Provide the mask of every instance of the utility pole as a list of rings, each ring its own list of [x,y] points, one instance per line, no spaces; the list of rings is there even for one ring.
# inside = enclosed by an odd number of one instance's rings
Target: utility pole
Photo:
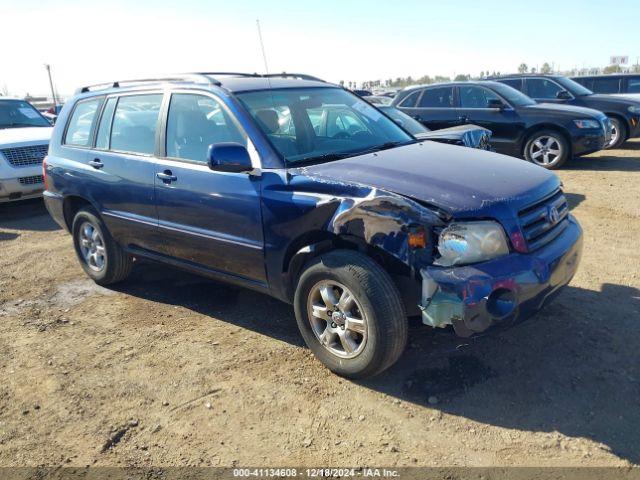
[[[51,74],[50,67],[49,63],[44,65],[47,71],[50,85],[53,103],[54,105],[54,110],[57,105],[57,101],[53,84]]]

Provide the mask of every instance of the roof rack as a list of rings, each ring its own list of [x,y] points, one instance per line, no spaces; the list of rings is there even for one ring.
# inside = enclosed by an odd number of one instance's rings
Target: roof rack
[[[76,94],[85,93],[96,90],[115,88],[119,88],[125,84],[129,84],[131,85],[149,83],[174,82],[196,81],[207,84],[220,85],[220,82],[206,74],[194,73],[189,73],[185,74],[179,74],[162,77],[158,77],[142,79],[120,80],[109,82],[105,82],[81,87],[76,90]]]
[[[176,82],[194,81],[211,85],[221,86],[221,82],[214,77],[219,76],[247,77],[254,78],[275,78],[279,77],[286,78],[295,78],[303,80],[316,81],[326,83],[324,80],[310,75],[297,73],[285,73],[287,72],[268,74],[234,72],[193,72],[191,73],[177,74],[164,77],[158,77],[142,79],[120,80],[109,82],[105,82],[81,87],[76,90],[76,94],[88,92],[103,89],[119,88],[125,85],[132,85],[149,83]]]
[[[226,76],[249,77],[256,78],[295,78],[303,80],[316,81],[326,83],[325,81],[317,77],[311,75],[299,73],[289,73],[285,72],[279,73],[272,73],[262,74],[254,72],[255,73],[231,72],[198,72],[199,75],[214,76],[218,75],[219,76],[225,75]]]

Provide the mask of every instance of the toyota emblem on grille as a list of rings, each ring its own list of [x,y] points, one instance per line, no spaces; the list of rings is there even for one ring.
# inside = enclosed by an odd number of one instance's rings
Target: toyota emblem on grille
[[[548,206],[547,217],[549,222],[553,225],[557,224],[560,218],[560,214],[556,206],[550,206],[549,208]]]

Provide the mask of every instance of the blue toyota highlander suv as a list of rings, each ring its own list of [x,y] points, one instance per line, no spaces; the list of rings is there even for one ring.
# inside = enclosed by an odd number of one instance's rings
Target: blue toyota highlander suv
[[[310,349],[330,370],[351,378],[371,376],[394,364],[402,352],[408,336],[407,317],[419,314],[426,326],[450,328],[464,338],[495,325],[507,325],[533,314],[572,279],[581,256],[582,230],[570,212],[558,178],[544,168],[494,153],[415,139],[379,110],[340,87],[301,75],[192,74],[163,79],[125,82],[82,88],[61,112],[44,166],[46,206],[55,220],[70,232],[81,267],[96,282],[104,286],[125,279],[135,258],[145,258],[260,291],[293,304],[300,331]]]

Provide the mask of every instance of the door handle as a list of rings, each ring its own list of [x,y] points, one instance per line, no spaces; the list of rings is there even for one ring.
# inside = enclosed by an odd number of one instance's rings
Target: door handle
[[[96,169],[100,169],[104,167],[104,165],[100,159],[96,158],[88,162],[90,166],[91,166]]]
[[[156,174],[157,178],[161,179],[164,183],[170,183],[177,180],[177,178],[175,175],[174,176],[170,170],[166,170],[163,172],[159,172]]]

